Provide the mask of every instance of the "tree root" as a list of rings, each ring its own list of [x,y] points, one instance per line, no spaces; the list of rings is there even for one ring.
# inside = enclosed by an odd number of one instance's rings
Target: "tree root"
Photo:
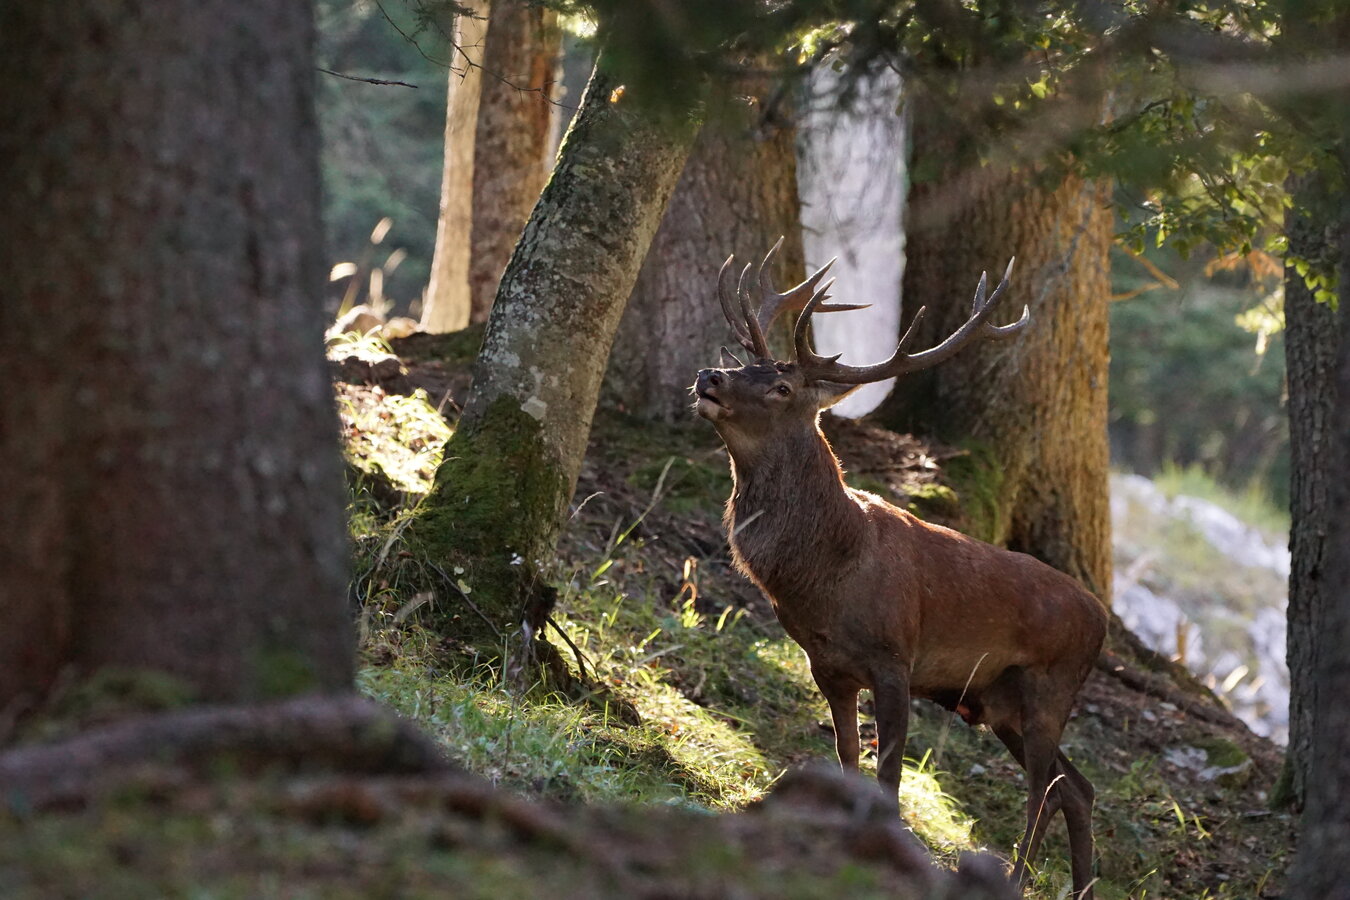
[[[130,769],[145,764],[199,769],[224,756],[244,768],[281,768],[369,773],[414,773],[453,770],[439,747],[412,724],[372,701],[353,694],[313,695],[253,706],[197,707],[182,711],[139,717],[87,731],[66,741],[18,747],[0,755],[0,800],[16,811],[30,811],[83,805],[100,792],[116,787]]]

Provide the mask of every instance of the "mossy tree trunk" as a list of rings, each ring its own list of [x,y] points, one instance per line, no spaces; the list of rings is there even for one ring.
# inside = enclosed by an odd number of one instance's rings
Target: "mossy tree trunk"
[[[472,15],[456,16],[456,43],[448,85],[442,194],[432,269],[422,320],[425,330],[441,333],[486,320],[504,268],[551,168],[547,159],[553,71],[560,43],[555,13],[525,0],[474,0]]]
[[[63,678],[114,669],[167,673],[203,700],[249,700],[306,689],[339,689],[349,684],[354,659],[348,614],[337,425],[322,352],[318,138],[313,102],[313,22],[308,5],[216,0],[156,4],[64,1],[0,6],[0,156],[7,164],[0,186],[0,263],[8,274],[0,325],[6,384],[0,403],[0,452],[12,476],[0,497],[0,610],[0,721],[23,710]]]
[[[900,381],[875,416],[891,426],[927,433],[971,450],[971,457],[954,462],[972,471],[966,504],[976,508],[981,538],[1027,552],[1078,578],[1105,602],[1109,602],[1111,583],[1107,415],[1109,264],[1112,218],[1106,185],[1073,177],[1051,186],[1042,185],[1037,173],[994,166],[959,169],[948,161],[959,159],[959,134],[926,120],[921,107],[914,128],[913,169],[940,173],[913,186],[907,217],[903,331],[920,305],[929,308],[914,346],[931,347],[965,320],[980,272],[987,269],[996,281],[1010,256],[1018,260],[999,323],[1013,320],[1024,304],[1030,305],[1033,323],[1013,340],[975,344],[938,367]]]
[[[698,369],[718,364],[718,346],[729,345],[739,352],[714,293],[718,269],[732,252],[741,263],[759,260],[781,235],[787,237],[773,268],[773,278],[780,289],[803,280],[804,267],[794,145],[796,128],[782,114],[766,122],[759,104],[739,104],[710,119],[699,136],[644,263],[620,325],[606,378],[606,394],[624,409],[647,418],[673,422],[690,417],[689,387]],[[765,83],[746,85],[735,93],[765,96],[772,85]]]
[[[615,90],[617,83],[605,73],[602,60],[588,87],[553,174],[504,273],[475,367],[472,392],[431,493],[411,531],[414,545],[462,582],[450,598],[441,627],[492,656],[525,623],[526,647],[548,647],[530,639],[541,631],[551,601],[540,574],[548,564],[579,472],[606,361],[623,309],[697,131],[692,116],[655,115]]]
[[[1318,682],[1316,653],[1326,608],[1335,593],[1326,571],[1330,506],[1331,457],[1336,396],[1336,363],[1339,340],[1337,311],[1328,303],[1319,303],[1291,265],[1285,273],[1285,341],[1291,462],[1291,571],[1289,581],[1287,659],[1290,675],[1289,744],[1279,794],[1274,800],[1302,808],[1306,800],[1313,724],[1320,703],[1327,702]],[[1296,206],[1287,215],[1285,228],[1292,256],[1333,266],[1334,242],[1324,223],[1307,213],[1328,191],[1325,178],[1309,175],[1291,186]]]

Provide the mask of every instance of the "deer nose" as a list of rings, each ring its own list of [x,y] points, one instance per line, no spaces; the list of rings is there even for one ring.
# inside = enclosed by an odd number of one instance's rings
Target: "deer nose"
[[[723,376],[720,372],[713,370],[708,373],[707,382],[712,386],[718,386],[722,384],[723,380]]]
[[[698,372],[695,389],[700,392],[706,391],[709,387],[716,387],[722,383],[723,377],[717,370],[711,369],[703,369]]]

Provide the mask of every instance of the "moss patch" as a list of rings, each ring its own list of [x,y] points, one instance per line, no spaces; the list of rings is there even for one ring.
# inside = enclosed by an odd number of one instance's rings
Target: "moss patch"
[[[961,530],[978,539],[998,545],[1005,542],[1009,524],[1003,489],[1003,470],[997,454],[990,448],[977,444],[963,446],[964,452],[946,461],[944,473],[962,512]]]
[[[435,489],[418,508],[408,534],[411,551],[433,562],[453,584],[448,587],[477,606],[474,617],[464,617],[466,642],[479,646],[495,646],[501,637],[480,620],[480,615],[494,621],[502,634],[513,629],[523,602],[537,575],[540,559],[556,534],[567,497],[567,481],[541,438],[539,423],[521,410],[512,398],[503,396],[492,403],[478,421],[458,431],[445,448],[445,459],[435,477]]]

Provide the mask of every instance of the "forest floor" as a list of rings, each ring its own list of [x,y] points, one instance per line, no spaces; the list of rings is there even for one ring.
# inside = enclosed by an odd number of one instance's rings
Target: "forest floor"
[[[834,755],[827,713],[799,649],[785,636],[759,592],[731,569],[719,516],[731,485],[725,453],[711,428],[697,420],[666,426],[641,423],[602,405],[558,559],[549,574],[559,592],[554,643],[641,716],[633,725],[611,707],[507,690],[496,670],[464,658],[471,650],[420,625],[423,611],[475,616],[471,589],[428,590],[424,564],[400,549],[398,534],[428,483],[466,387],[474,339],[415,337],[394,343],[402,360],[391,363],[369,342],[334,369],[349,458],[358,485],[351,509],[355,553],[354,600],[360,604],[361,690],[416,723],[444,749],[455,768],[424,776],[240,771],[226,765],[186,779],[142,772],[99,800],[26,815],[12,803],[0,816],[0,895],[7,896],[560,896],[959,896],[916,875],[913,848],[893,820],[860,836],[858,810],[869,792],[825,774],[783,775]],[[1255,735],[1177,667],[1146,650],[1118,625],[1065,733],[1064,750],[1096,785],[1098,898],[1278,898],[1295,837],[1292,816],[1267,805],[1282,760],[1278,748]],[[933,705],[915,702],[901,800],[903,819],[938,865],[954,869],[961,854],[984,849],[1007,859],[1022,830],[1025,798],[1023,775],[997,740]],[[967,502],[946,483],[943,466],[955,452],[864,424],[830,419],[826,429],[854,485],[958,527]],[[1067,894],[1067,857],[1062,825],[1054,824],[1029,896],[1047,900]],[[792,796],[829,794],[799,807]],[[863,724],[865,744],[876,743],[871,722]]]

